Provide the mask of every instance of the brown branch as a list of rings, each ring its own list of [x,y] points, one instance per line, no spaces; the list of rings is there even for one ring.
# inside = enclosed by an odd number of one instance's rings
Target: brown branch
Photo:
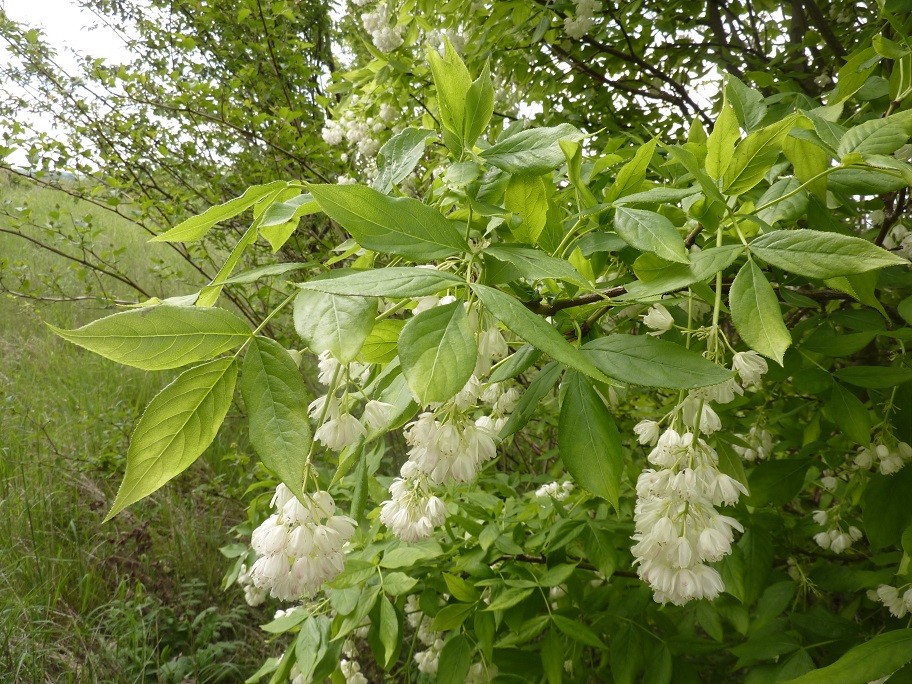
[[[880,230],[874,241],[874,244],[881,246],[892,228],[901,217],[907,207],[907,188],[904,187],[894,194],[892,193],[888,198],[889,208],[884,214],[884,220]]]
[[[806,14],[817,29],[828,46],[836,56],[841,58],[846,55],[846,51],[837,37],[832,30],[826,18],[817,4],[814,0],[803,0],[803,4]]]
[[[135,290],[147,298],[151,298],[151,295],[144,290],[141,286],[122,274],[107,270],[97,264],[93,264],[85,260],[67,253],[30,236],[15,230],[8,229],[0,227],[0,233],[4,233],[24,239],[43,249],[80,264],[96,272],[98,272],[119,281]]]

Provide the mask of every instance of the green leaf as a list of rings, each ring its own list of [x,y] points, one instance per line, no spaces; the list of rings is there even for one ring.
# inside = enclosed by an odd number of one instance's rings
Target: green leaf
[[[244,343],[251,335],[250,327],[235,315],[223,309],[160,305],[129,310],[99,319],[75,330],[63,330],[49,325],[52,331],[68,341],[119,363],[147,370],[171,369],[212,358]]]
[[[296,284],[303,289],[341,295],[400,298],[412,298],[432,295],[444,290],[465,285],[464,280],[448,272],[412,267],[388,267],[361,271],[331,271],[332,276]]]
[[[430,130],[408,127],[391,137],[380,149],[378,153],[378,163],[379,171],[372,184],[373,189],[385,194],[389,192],[392,187],[406,178],[414,169],[423,156],[428,138],[436,135]]]
[[[751,506],[758,507],[768,505],[779,506],[784,505],[790,501],[800,492],[803,487],[805,475],[812,462],[810,459],[781,459],[760,463],[750,471],[748,478],[750,495],[747,501]]]
[[[421,261],[434,260],[469,250],[463,237],[461,224],[447,219],[437,210],[411,198],[392,198],[362,185],[311,185],[309,189],[325,213],[349,232],[361,246],[375,251],[399,255]]]
[[[483,609],[486,611],[492,611],[505,610],[519,603],[532,594],[535,589],[530,587],[515,587],[505,589],[495,596],[490,603]]]
[[[639,629],[630,623],[624,623],[611,635],[609,655],[609,661],[614,684],[635,684],[644,666],[644,659],[641,639]]]
[[[281,345],[269,338],[257,337],[249,347],[241,371],[241,392],[248,415],[250,441],[263,463],[283,481],[295,495],[302,499],[306,459],[312,442],[312,437],[307,414],[308,392],[303,378],[295,362]]]
[[[320,212],[320,206],[309,193],[304,193],[285,201],[272,203],[265,211],[259,225],[262,233],[263,228],[279,226],[292,222],[296,223],[299,218]]]
[[[216,224],[234,217],[238,215],[274,191],[279,190],[288,186],[287,181],[276,181],[263,185],[253,186],[247,189],[244,194],[225,203],[211,207],[201,214],[186,220],[166,232],[152,238],[150,242],[189,242],[201,239]]]
[[[500,291],[480,284],[473,284],[472,287],[478,298],[489,312],[506,325],[513,333],[547,354],[560,363],[577,370],[597,380],[610,383],[609,379],[578,349],[569,344],[561,334],[539,316],[531,312],[515,298]]]
[[[771,231],[753,240],[749,246],[750,251],[758,257],[778,268],[810,278],[823,279],[856,274],[890,266],[908,264],[908,261],[860,238],[833,233],[804,229]]]
[[[727,73],[725,92],[743,128],[749,131],[755,128],[763,119],[767,110],[763,95],[759,92],[750,88],[735,76]]]
[[[866,445],[870,443],[871,437],[871,420],[867,409],[861,401],[851,392],[838,383],[834,383],[831,392],[827,405],[829,416],[834,425],[847,436],[860,445]]]
[[[531,345],[524,345],[501,363],[494,368],[487,380],[492,383],[499,382],[516,377],[524,372],[534,365],[541,356],[541,352]]]
[[[860,387],[871,389],[880,389],[893,387],[912,380],[912,369],[900,367],[872,366],[849,366],[835,371],[835,376],[842,381]]]
[[[907,142],[909,135],[906,125],[892,117],[872,119],[849,129],[841,136],[837,150],[838,158],[843,158],[850,154],[891,154]]]
[[[782,197],[797,190],[801,184],[799,178],[784,178],[777,181],[757,200],[757,205],[762,206],[770,202],[776,201],[776,203],[757,213],[757,218],[771,226],[778,222],[793,222],[805,213],[808,203],[807,193],[802,190],[784,200],[778,201]]]
[[[637,301],[684,288],[705,281],[717,273],[731,266],[744,251],[743,245],[727,245],[719,247],[713,247],[691,255],[689,264],[683,264],[667,262],[647,254],[648,262],[656,264],[660,267],[649,272],[648,276],[637,267],[643,257],[636,261],[633,268],[642,282],[634,282],[627,286],[627,293],[615,299],[622,301]]]
[[[701,192],[699,185],[686,188],[656,187],[648,190],[627,195],[614,200],[614,205],[641,204],[654,204],[677,203],[684,199],[691,197]],[[577,244],[582,243],[585,238],[591,235],[597,235],[599,234],[589,233],[580,240]]]
[[[522,221],[518,226],[510,228],[517,241],[527,244],[537,244],[547,219],[548,207],[547,194],[542,176],[523,174],[517,174],[511,176],[506,188],[504,196],[504,205],[506,209],[520,217]]]
[[[330,352],[336,360],[342,363],[348,363],[356,358],[365,340],[372,329],[377,311],[377,299],[368,297],[352,297],[302,289],[295,298],[293,319],[296,331],[314,353]]]
[[[105,520],[109,520],[126,507],[152,493],[187,468],[198,458],[214,439],[231,403],[237,376],[237,364],[233,358],[220,358],[184,371],[152,399],[136,426],[128,449],[126,472],[113,505]]]
[[[561,372],[561,366],[555,362],[550,362],[543,367],[522,394],[514,410],[499,433],[502,440],[522,429],[539,409],[539,403],[553,388]]]
[[[629,195],[641,185],[645,179],[649,165],[654,155],[658,140],[652,139],[638,149],[632,159],[625,164],[618,172],[615,180],[606,192],[604,202],[610,203]]]
[[[474,649],[466,637],[460,634],[454,636],[447,641],[440,653],[440,657],[437,676],[436,680],[438,684],[465,684],[472,662],[472,656]]]
[[[383,364],[388,363],[396,357],[398,340],[406,321],[398,319],[384,319],[375,323],[370,333],[365,340],[358,355],[357,360],[364,363]]]
[[[434,307],[415,316],[406,323],[399,338],[398,347],[400,362],[409,387],[420,404],[446,401],[462,389],[471,376],[476,364],[478,351],[474,336],[469,326],[464,302],[457,301],[450,304]]]
[[[571,124],[561,124],[555,127],[533,128],[514,133],[483,151],[480,155],[491,164],[509,173],[539,175],[559,167],[566,160],[559,144],[560,140],[580,141],[585,136]]]
[[[400,625],[396,611],[393,605],[385,595],[381,595],[380,600],[380,607],[379,636],[380,642],[383,648],[384,655],[382,664],[384,669],[388,669],[392,664],[400,646]]]
[[[465,148],[472,148],[475,143],[487,127],[494,110],[494,91],[491,79],[489,65],[485,64],[479,77],[472,82],[466,94],[464,110],[464,119],[462,135]]]
[[[476,610],[475,605],[470,603],[461,603],[443,606],[434,618],[431,624],[431,629],[437,631],[447,631],[459,627],[466,619],[471,614]]]
[[[395,596],[406,594],[416,585],[418,580],[402,572],[387,573],[383,577],[383,588],[386,593]]]
[[[865,533],[873,549],[899,545],[904,531],[912,522],[912,508],[908,504],[908,492],[912,490],[912,468],[904,467],[900,472],[890,475],[874,474],[865,489],[862,501],[863,521]]]
[[[732,320],[740,336],[752,349],[782,365],[785,351],[791,345],[791,336],[783,320],[778,300],[774,291],[761,270],[752,260],[748,260],[740,270],[731,286],[729,297]]]
[[[688,253],[683,238],[668,218],[651,211],[621,207],[617,207],[614,219],[614,227],[619,236],[632,246],[642,251],[653,253],[666,260],[685,264],[689,262]]]
[[[851,649],[831,665],[815,670],[795,679],[789,680],[789,684],[832,684],[836,681],[840,684],[862,684],[891,674],[902,667],[912,659],[912,629],[902,629],[879,634],[866,642]]]
[[[480,595],[473,585],[460,577],[449,573],[443,573],[443,578],[451,595],[461,602],[473,603],[478,600]]]
[[[449,136],[444,136],[448,146],[459,152],[463,144],[467,95],[472,84],[470,74],[459,55],[450,43],[448,39],[444,39],[444,55],[442,56],[434,49],[428,50],[428,61],[435,84],[441,125],[456,139],[452,145]]]
[[[245,284],[252,283],[262,278],[271,276],[280,275],[290,272],[307,268],[314,264],[308,263],[298,263],[289,262],[283,263],[271,264],[246,271],[223,281],[222,285],[235,284]]]
[[[707,140],[707,155],[705,163],[706,172],[715,180],[721,179],[732,160],[736,144],[740,137],[740,131],[735,111],[728,99],[728,88],[723,93],[723,104],[719,115]]]
[[[677,344],[645,335],[615,334],[589,341],[583,347],[583,351],[593,363],[609,376],[627,383],[644,386],[677,389],[687,389],[718,384],[734,376],[732,372],[707,360],[697,353],[686,349]]]
[[[624,459],[619,432],[609,411],[589,380],[574,372],[569,372],[566,377],[566,389],[563,395],[558,426],[558,445],[561,459],[569,473],[579,485],[590,492],[607,500],[613,507],[617,508],[621,478],[623,473]]]
[[[724,192],[733,195],[738,195],[749,190],[762,180],[779,156],[782,141],[796,122],[795,116],[789,116],[783,120],[750,134],[738,144],[722,179]]]
[[[496,244],[485,248],[485,254],[495,258],[499,261],[510,264],[526,279],[532,281],[538,281],[548,278],[552,278],[562,280],[586,287],[587,283],[580,273],[567,261],[553,257],[545,252],[535,249],[512,244]]]
[[[608,649],[603,641],[586,625],[580,622],[558,614],[552,614],[551,619],[555,626],[562,632],[577,641],[585,645],[600,649]]]
[[[557,630],[551,629],[541,641],[541,657],[543,670],[548,684],[561,684],[564,673],[563,665],[565,658],[564,646],[561,639],[558,634]]]

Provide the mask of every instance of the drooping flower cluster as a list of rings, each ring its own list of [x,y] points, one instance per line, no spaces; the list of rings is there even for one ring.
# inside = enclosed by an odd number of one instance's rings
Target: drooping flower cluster
[[[772,436],[770,432],[764,428],[755,425],[751,427],[747,435],[736,435],[750,446],[744,447],[737,445],[733,445],[733,450],[746,461],[752,462],[768,458],[772,452],[773,444]]]
[[[330,393],[319,397],[310,403],[308,408],[310,416],[318,425],[313,437],[334,452],[355,444],[371,432],[384,430],[395,417],[396,407],[390,404],[376,400],[370,400],[365,403],[360,420],[349,412],[353,409],[354,399],[343,389],[350,380],[360,385],[370,368],[362,364],[350,363],[343,366],[327,352],[319,354],[318,375],[319,381],[330,388]],[[340,388],[343,390],[341,399],[336,393]]]
[[[564,21],[564,30],[570,38],[578,39],[581,38],[589,32],[595,24],[595,14],[601,10],[601,3],[596,0],[573,0],[574,6],[573,16],[566,17]]]
[[[254,583],[246,564],[242,564],[236,582],[243,588],[246,603],[252,607],[260,606],[265,600],[269,592],[254,585]]]
[[[393,51],[403,44],[403,26],[390,26],[390,18],[384,6],[380,6],[372,12],[365,12],[361,17],[364,28],[370,35],[374,46],[380,51],[386,53]]]
[[[734,530],[744,531],[738,520],[718,514],[716,506],[733,504],[747,491],[741,483],[718,470],[718,455],[706,442],[690,433],[680,434],[671,428],[662,434],[647,460],[658,469],[646,469],[637,481],[637,500],[634,513],[635,533],[632,538],[637,542],[632,550],[635,557],[639,576],[652,587],[656,602],[682,605],[691,600],[704,598],[712,599],[725,589],[720,574],[706,563],[717,562],[730,553]]]
[[[555,481],[543,485],[535,491],[535,496],[539,498],[551,498],[558,501],[563,501],[567,499],[574,488],[574,483],[567,481],[560,483]]]
[[[881,603],[888,608],[890,612],[895,618],[904,618],[908,613],[912,613],[912,587],[907,589],[901,594],[898,588],[888,585],[883,584],[878,587],[876,591],[869,591],[868,596],[870,599]]]
[[[404,428],[404,436],[409,447],[407,460],[389,489],[391,498],[382,503],[380,519],[396,536],[405,541],[416,541],[427,538],[446,518],[446,508],[442,500],[433,494],[433,488],[453,483],[465,483],[474,480],[482,465],[496,456],[498,434],[519,398],[518,391],[501,383],[487,383],[483,381],[495,360],[505,357],[508,351],[506,342],[498,329],[493,326],[482,330],[477,334],[478,353],[476,367],[464,388],[448,401],[430,407]],[[414,311],[418,312],[449,303],[447,298],[429,297],[420,299]],[[479,329],[477,313],[471,310],[469,318],[471,327]]]
[[[272,500],[276,512],[252,532],[251,545],[259,556],[251,568],[249,575],[255,587],[268,591],[271,596],[287,602],[314,595],[323,583],[335,577],[344,567],[344,547],[355,531],[354,521],[345,516],[335,515],[335,504],[328,492],[319,491],[306,495],[302,504],[284,484],[279,484]]]
[[[847,549],[856,541],[860,540],[863,535],[859,528],[849,525],[845,530],[840,522],[838,515],[822,510],[817,510],[811,515],[815,523],[827,529],[814,535],[814,540],[821,548],[830,550],[838,555]]]
[[[891,448],[884,444],[879,444],[873,447],[862,447],[854,459],[854,465],[860,469],[868,469],[876,465],[881,474],[888,475],[898,472],[912,459],[912,446],[904,442],[899,442],[895,447]]]
[[[356,112],[357,101],[352,101],[352,107],[344,111],[339,119],[328,119],[321,132],[324,142],[333,147],[341,145],[344,140],[354,147],[355,151],[363,157],[366,162],[374,159],[381,145],[375,135],[387,128],[386,122],[390,120],[385,118],[384,114],[389,115],[391,111],[381,108],[382,121],[370,116],[364,119],[360,118]]]
[[[418,651],[412,656],[420,672],[432,677],[436,675],[438,669],[440,656],[444,643],[440,638],[440,634],[430,629],[431,620],[420,610],[418,596],[413,594],[407,598],[405,609],[406,619],[409,625],[415,632],[417,640],[426,647],[424,650]]]

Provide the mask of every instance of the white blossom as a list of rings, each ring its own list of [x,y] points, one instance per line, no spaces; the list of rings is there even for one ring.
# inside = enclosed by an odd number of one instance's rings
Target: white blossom
[[[334,419],[327,420],[315,431],[314,438],[322,443],[328,448],[334,451],[340,451],[347,447],[357,443],[360,438],[366,437],[367,431],[358,419],[349,414],[345,413]]]
[[[397,409],[394,405],[376,400],[369,400],[365,405],[361,421],[365,427],[371,430],[378,431],[382,430],[388,427],[396,415]]]
[[[736,352],[733,357],[732,368],[737,372],[741,379],[742,384],[745,388],[758,386],[762,377],[768,370],[768,365],[765,359],[754,351]]]
[[[738,445],[733,445],[733,450],[746,460],[751,462],[768,458],[772,452],[773,444],[771,432],[755,425],[750,428],[748,435],[735,435],[749,444],[749,447],[742,447]]]
[[[352,660],[343,658],[340,662],[340,671],[345,679],[346,684],[368,684],[368,680],[361,672],[360,664],[356,660]]]
[[[663,305],[656,303],[651,306],[647,312],[642,318],[644,324],[654,331],[647,334],[655,336],[663,334],[672,328],[674,324],[674,319],[668,311]]]
[[[653,446],[657,443],[660,433],[660,426],[658,422],[650,420],[642,420],[634,426],[633,430],[637,436],[639,444]]]
[[[416,542],[430,537],[434,529],[443,523],[446,518],[446,507],[440,498],[431,494],[424,476],[414,471],[414,467],[410,468],[403,467],[402,477],[395,479],[389,488],[391,499],[383,502],[381,506],[380,520],[400,539],[407,542]]]
[[[573,483],[568,481],[561,483],[555,481],[543,485],[536,490],[535,496],[539,498],[552,498],[558,501],[563,501],[568,498],[574,487]]]
[[[742,527],[735,519],[719,514],[715,507],[722,504],[734,504],[747,490],[742,484],[718,470],[718,455],[708,444],[691,433],[680,434],[669,428],[659,438],[647,460],[660,469],[646,469],[637,480],[637,500],[634,511],[635,528],[633,553],[640,577],[652,587],[656,602],[682,605],[690,600],[715,598],[724,588],[721,575],[705,563],[715,562],[730,553],[734,530],[743,531]]]
[[[319,491],[304,497],[303,502],[296,499],[284,484],[280,484],[272,501],[277,511],[252,532],[251,545],[259,556],[249,571],[250,580],[258,588],[281,600],[291,601],[314,595],[323,583],[336,576],[344,567],[344,546],[355,531],[355,522],[344,516],[334,516],[335,506],[331,496],[326,492]]]

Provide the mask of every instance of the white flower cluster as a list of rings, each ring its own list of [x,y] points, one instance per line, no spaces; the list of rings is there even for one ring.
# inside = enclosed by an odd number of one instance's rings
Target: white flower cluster
[[[436,675],[438,669],[440,654],[444,644],[439,635],[430,629],[430,621],[420,609],[418,596],[413,594],[407,598],[405,609],[406,619],[411,628],[415,631],[417,639],[427,649],[416,652],[413,658],[419,670],[423,673],[432,677]]]
[[[374,46],[381,52],[388,53],[400,47],[404,41],[402,35],[403,27],[397,26],[390,26],[390,18],[384,7],[379,7],[372,12],[365,12],[361,17],[364,28],[371,36]]]
[[[396,406],[375,400],[370,400],[366,403],[360,420],[351,414],[352,400],[350,395],[344,391],[341,400],[334,392],[319,397],[310,403],[308,408],[311,418],[320,423],[314,434],[314,438],[332,451],[339,451],[358,442],[372,431],[382,431],[395,419]],[[351,363],[344,366],[337,361],[327,352],[319,354],[318,381],[336,391],[352,379],[357,383],[363,381],[370,368],[364,364]],[[333,389],[334,380],[337,386]]]
[[[252,607],[260,606],[265,600],[269,591],[256,587],[245,563],[240,566],[240,571],[236,581],[243,589],[246,603]]]
[[[588,33],[595,24],[595,14],[601,10],[601,3],[596,0],[573,0],[574,4],[573,17],[567,16],[564,21],[564,30],[570,38],[579,39]]]
[[[732,369],[738,373],[741,383],[734,378],[715,385],[690,390],[686,398],[679,408],[685,425],[691,428],[698,429],[706,435],[719,431],[722,427],[721,420],[710,403],[727,404],[734,400],[735,396],[743,395],[745,389],[756,389],[768,368],[766,361],[757,352],[750,351],[736,353],[733,358]]]
[[[884,248],[892,251],[896,251],[906,258],[912,260],[912,233],[906,226],[901,223],[897,223],[892,228],[884,240],[883,245]]]
[[[364,675],[361,671],[360,665],[357,660],[342,658],[340,662],[340,670],[345,680],[346,684],[368,684],[369,680]]]
[[[912,446],[904,442],[900,442],[892,449],[884,444],[879,444],[874,447],[864,447],[860,449],[854,460],[854,465],[860,469],[868,469],[876,464],[880,472],[886,476],[900,471],[912,457]]]
[[[893,616],[897,618],[904,618],[908,613],[912,613],[912,588],[906,589],[904,593],[900,596],[900,589],[888,585],[880,585],[876,591],[868,591],[868,597],[872,600],[882,603],[888,608]]]
[[[431,492],[432,487],[473,481],[483,464],[496,456],[497,436],[516,404],[520,393],[514,388],[505,388],[502,383],[486,383],[480,379],[488,373],[495,359],[503,358],[507,353],[506,341],[495,326],[478,333],[478,358],[474,372],[462,390],[450,400],[421,414],[404,428],[404,435],[409,448],[407,460],[389,489],[391,499],[382,502],[380,520],[400,539],[411,542],[428,538],[445,519],[447,510],[442,500]],[[416,312],[447,303],[446,298],[431,297],[419,301]],[[473,311],[469,323],[478,323]],[[481,408],[485,415],[474,417]]]
[[[345,111],[339,120],[327,120],[321,132],[324,142],[333,147],[340,145],[344,140],[351,144],[365,160],[372,160],[376,155],[382,143],[373,136],[386,128],[386,124],[372,117],[362,120],[358,118],[353,110],[349,109]],[[381,107],[381,117],[384,112]],[[389,110],[385,113],[389,116]]]
[[[740,438],[748,444],[748,447],[742,447],[738,445],[733,445],[733,450],[746,461],[753,462],[759,460],[763,460],[769,457],[773,448],[773,442],[771,433],[767,430],[758,426],[752,426],[747,435],[740,434],[735,436]]]
[[[551,498],[558,501],[563,501],[567,499],[574,488],[574,483],[567,481],[560,483],[555,481],[543,485],[535,491],[535,496],[539,498]]]
[[[267,590],[271,596],[287,602],[314,595],[323,583],[336,576],[344,567],[344,547],[355,531],[355,522],[348,517],[335,515],[335,504],[328,492],[318,491],[305,496],[304,502],[299,501],[284,484],[279,484],[271,503],[277,511],[252,532],[251,545],[259,556],[249,571],[250,577],[257,588]]]
[[[734,530],[744,531],[738,520],[718,514],[716,506],[733,504],[747,491],[741,483],[717,470],[718,457],[714,449],[691,433],[678,434],[674,429],[668,429],[659,438],[648,459],[658,469],[646,469],[637,481],[637,500],[634,513],[635,533],[632,537],[637,543],[632,549],[640,578],[647,582],[653,590],[656,602],[682,605],[694,599],[714,599],[725,588],[718,571],[705,564],[718,561],[730,553]]]
[[[814,522],[820,526],[829,528],[814,535],[814,540],[821,548],[832,551],[838,555],[847,549],[855,542],[862,538],[862,532],[856,526],[850,526],[844,531],[839,521],[838,516],[834,516],[823,510],[815,510],[812,515]]]
[[[428,32],[426,36],[426,40],[428,44],[443,55],[445,48],[444,37],[448,40],[456,52],[461,54],[463,52],[468,39],[466,34],[452,28],[445,30],[433,30]]]

